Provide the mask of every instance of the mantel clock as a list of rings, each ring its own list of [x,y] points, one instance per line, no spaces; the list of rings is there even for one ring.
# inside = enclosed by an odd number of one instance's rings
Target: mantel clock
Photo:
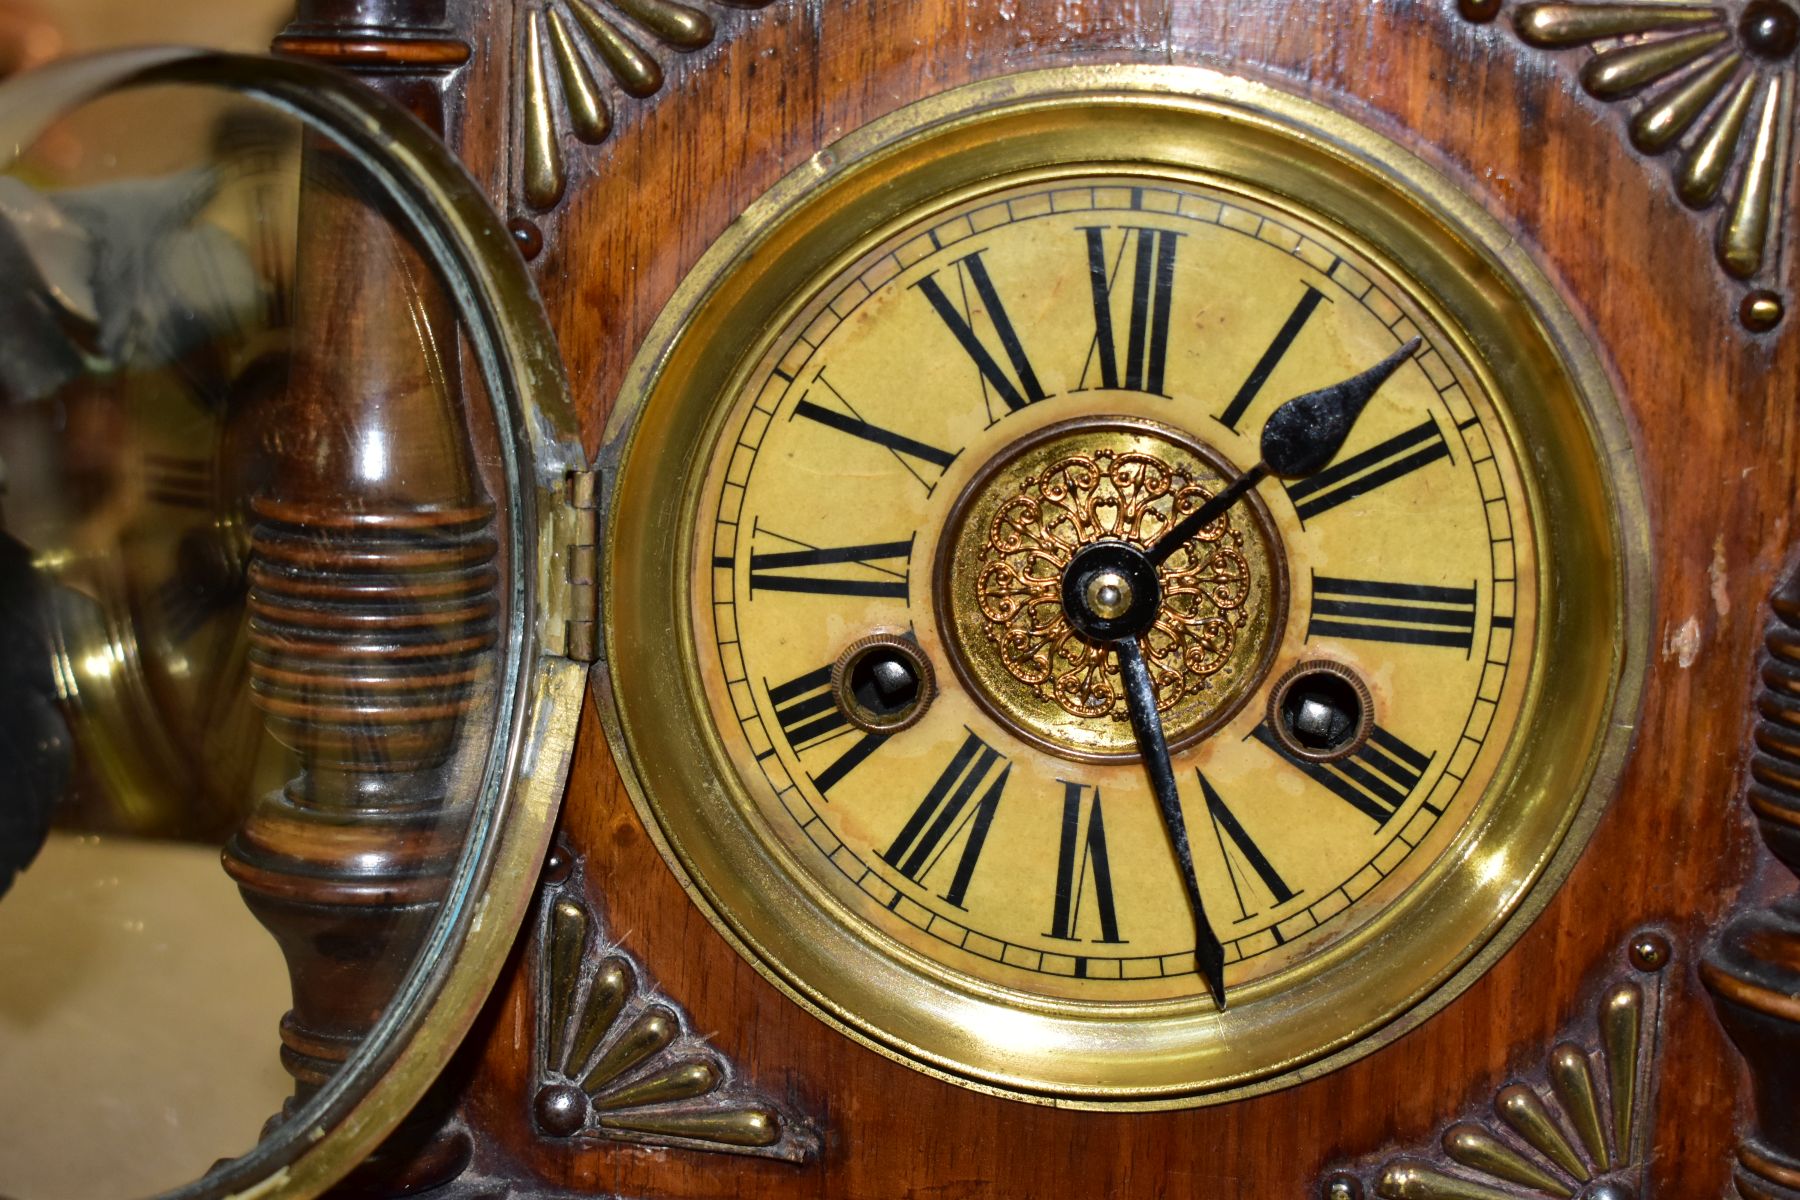
[[[64,1013],[32,1035],[0,1020],[0,1062],[80,1061],[79,1028],[121,1029],[143,1094],[170,1089],[206,1043],[260,1045],[286,1076],[245,1084],[237,1128],[188,1096],[192,1144],[119,1170],[0,1140],[0,1191],[41,1194],[801,1197],[1191,1195],[1450,1200],[1800,1194],[1797,696],[1795,347],[1787,319],[1797,13],[1785,0],[1340,3],[537,0],[496,8],[434,0],[305,1],[267,58],[159,50],[59,64],[1,87],[0,255],[18,271],[0,414],[9,483],[3,583],[26,800],[5,833],[20,1011]],[[93,877],[194,900],[164,940],[233,947],[246,989],[209,989],[200,957],[171,955],[138,1012],[107,1009],[71,962],[139,960],[76,936]],[[96,147],[140,103],[175,150],[56,157],[53,138]],[[44,1146],[81,1128],[77,1107],[3,1110]],[[192,146],[176,135],[204,94],[221,114]],[[279,1024],[249,997],[272,979]]]
[[[1060,1102],[1187,1103],[1281,1082],[1404,1016],[1494,939],[1581,817],[1616,711],[1631,711],[1643,648],[1627,603],[1643,522],[1605,379],[1545,286],[1479,213],[1366,129],[1242,80],[1176,70],[1080,69],[955,90],[844,140],[754,206],[678,291],[627,380],[609,502],[606,685],[642,805],[704,900],[773,977],[876,1044],[953,1078]],[[1350,381],[1397,355],[1329,466],[1248,492],[1155,566],[1156,614],[1137,640],[1165,748],[1147,748],[1117,647],[1083,627],[1081,588],[1146,589],[1127,569],[1086,566],[1118,546],[1151,553],[1262,459],[1261,432],[1281,401]],[[1149,754],[1175,775],[1180,855],[1156,799]],[[1185,868],[1203,896],[1203,934],[1183,888]]]

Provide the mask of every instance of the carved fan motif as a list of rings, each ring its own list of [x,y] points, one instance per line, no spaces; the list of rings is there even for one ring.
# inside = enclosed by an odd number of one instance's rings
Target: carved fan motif
[[[1641,154],[1664,157],[1680,202],[1699,212],[1723,207],[1715,229],[1715,253],[1722,268],[1735,279],[1749,281],[1775,274],[1792,150],[1796,50],[1800,45],[1800,16],[1783,0],[1751,0],[1743,5],[1639,2],[1527,3],[1513,10],[1512,23],[1525,43],[1551,51],[1585,47],[1592,52],[1578,74],[1585,92],[1599,100],[1631,105],[1627,136]],[[1756,332],[1771,328],[1782,318],[1782,302],[1773,292],[1757,291],[1746,297],[1740,319]],[[1464,11],[1483,20],[1498,6],[1464,1]]]
[[[1640,1194],[1660,1010],[1660,974],[1669,962],[1669,943],[1658,934],[1645,934],[1635,939],[1628,954],[1638,977],[1614,981],[1601,994],[1592,1035],[1558,1042],[1533,1078],[1503,1085],[1494,1096],[1493,1117],[1467,1116],[1444,1129],[1436,1154],[1411,1153],[1389,1158],[1376,1170],[1367,1193],[1359,1173],[1342,1172],[1324,1181],[1323,1200],[1359,1200],[1370,1192],[1386,1200],[1626,1200]]]
[[[640,99],[654,95],[664,84],[664,70],[658,51],[692,52],[709,44],[715,36],[715,20],[700,7],[674,0],[549,0],[524,9],[517,55],[523,149],[522,191],[525,201],[536,210],[550,209],[560,201],[567,185],[561,137],[566,132],[585,144],[598,145],[611,133],[613,118],[602,79],[609,79],[622,96]],[[770,0],[728,0],[736,8],[760,8]]]
[[[656,991],[635,962],[612,942],[585,900],[579,875],[562,877],[546,894],[538,941],[538,1089],[532,1106],[539,1128],[555,1137],[578,1136],[766,1156],[801,1162],[816,1153],[817,1138],[808,1126],[738,1080],[733,1065],[691,1030],[683,1011]]]

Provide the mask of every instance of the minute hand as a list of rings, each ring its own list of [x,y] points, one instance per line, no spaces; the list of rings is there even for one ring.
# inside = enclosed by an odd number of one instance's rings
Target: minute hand
[[[1309,475],[1324,467],[1337,455],[1363,409],[1381,387],[1419,348],[1423,340],[1416,336],[1380,362],[1350,379],[1291,399],[1279,407],[1266,422],[1261,438],[1262,459],[1163,535],[1146,553],[1152,563],[1159,566],[1270,474],[1292,477]]]
[[[1128,710],[1138,745],[1153,786],[1159,810],[1180,870],[1196,928],[1196,960],[1220,1011],[1226,1007],[1223,947],[1206,915],[1174,774],[1158,711],[1154,688],[1137,638],[1123,638],[1114,644],[1123,680]]]

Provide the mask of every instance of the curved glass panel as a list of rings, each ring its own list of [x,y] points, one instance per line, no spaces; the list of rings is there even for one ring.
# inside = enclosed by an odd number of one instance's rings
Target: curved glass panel
[[[430,1022],[466,1022],[505,942],[472,935],[471,914],[504,893],[496,913],[516,921],[547,831],[547,805],[518,805],[510,787],[533,709],[544,702],[535,599],[537,463],[559,458],[521,435],[527,403],[560,402],[560,379],[534,297],[472,187],[409,119],[306,67],[241,60],[150,58],[117,80],[175,84],[212,74],[330,111],[347,142],[228,89],[162,85],[102,96],[61,113],[0,178],[0,766],[13,782],[0,805],[0,1194],[23,1199],[235,1190],[322,1148],[300,1130],[333,1129],[361,1106],[360,1142],[288,1182],[292,1192],[322,1188],[411,1106],[456,1039],[432,1038],[428,1062],[410,1047]],[[0,128],[44,99],[27,78],[0,90]],[[432,1149],[450,1171],[465,1154],[446,1132]],[[395,143],[384,159],[363,144],[373,132]],[[565,759],[530,783],[555,786]]]

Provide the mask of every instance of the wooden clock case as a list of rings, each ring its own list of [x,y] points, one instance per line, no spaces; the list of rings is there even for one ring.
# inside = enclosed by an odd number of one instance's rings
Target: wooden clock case
[[[557,897],[573,897],[742,1080],[805,1132],[790,1161],[557,1134],[535,1104],[540,1090],[543,914],[527,921],[500,985],[417,1123],[466,1133],[474,1156],[461,1172],[408,1165],[403,1151],[355,1186],[376,1192],[429,1184],[462,1195],[602,1194],[641,1197],[1338,1196],[1372,1191],[1395,1154],[1444,1167],[1443,1129],[1469,1115],[1495,1126],[1494,1097],[1513,1082],[1549,1087],[1561,1038],[1593,1044],[1596,1008],[1623,979],[1651,992],[1640,1112],[1651,1119],[1628,1166],[1640,1195],[1720,1196],[1736,1170],[1744,1197],[1800,1195],[1779,1152],[1795,1152],[1793,1029],[1736,1029],[1749,1065],[1723,1033],[1701,971],[1733,907],[1791,891],[1792,881],[1760,847],[1742,797],[1766,600],[1791,552],[1800,502],[1800,355],[1779,305],[1793,282],[1786,242],[1790,106],[1759,169],[1754,113],[1722,193],[1697,211],[1682,200],[1675,148],[1659,156],[1634,147],[1630,124],[1642,92],[1598,79],[1586,41],[1534,34],[1525,5],[1484,0],[990,0],[780,0],[760,5],[688,2],[709,28],[655,24],[677,5],[621,0],[593,9],[635,39],[593,81],[608,127],[552,83],[554,30],[575,2],[434,5],[430,0],[309,0],[277,50],[333,60],[441,123],[512,228],[551,316],[591,454],[640,342],[686,272],[750,202],[838,137],[908,103],[975,79],[1064,64],[1182,63],[1248,75],[1350,114],[1427,159],[1509,227],[1550,274],[1607,362],[1631,426],[1648,505],[1655,583],[1645,701],[1621,787],[1573,873],[1520,941],[1452,1005],[1382,1050],[1307,1083],[1222,1105],[1149,1113],[1080,1111],[990,1096],[913,1070],[840,1034],[771,985],[711,925],[664,862],[622,785],[592,701],[584,711],[549,875]],[[1793,84],[1793,40],[1754,23],[1772,8],[1729,3],[1689,17],[1741,49],[1744,76]],[[1748,171],[1774,172],[1756,262],[1716,247]],[[1436,1191],[1389,1174],[1380,1195],[1557,1195],[1490,1178],[1491,1192]],[[1737,1161],[1740,1126],[1767,1151],[1766,1171]],[[1557,6],[1620,13],[1610,36],[1637,36],[1620,5]],[[415,53],[424,44],[467,47],[466,62]]]

